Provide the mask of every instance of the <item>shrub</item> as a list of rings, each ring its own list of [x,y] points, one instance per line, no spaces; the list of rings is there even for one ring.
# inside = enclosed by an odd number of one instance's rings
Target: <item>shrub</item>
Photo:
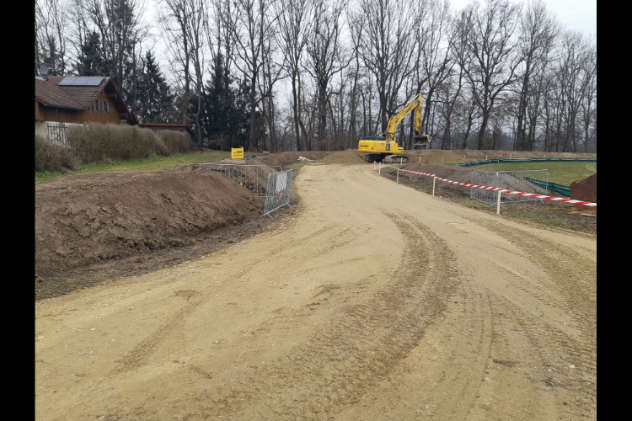
[[[71,148],[61,146],[49,143],[42,136],[35,136],[35,171],[57,171],[72,170],[76,168],[79,163],[78,159]]]
[[[70,144],[76,151],[78,157],[84,162],[101,162],[115,160],[125,160],[146,158],[153,155],[169,155],[169,150],[164,141],[151,130],[127,125],[99,124],[92,124],[78,127],[72,127],[68,129],[68,140]]]
[[[156,133],[164,144],[169,154],[181,153],[188,152],[192,150],[192,145],[190,137],[188,133],[174,130],[162,130]]]

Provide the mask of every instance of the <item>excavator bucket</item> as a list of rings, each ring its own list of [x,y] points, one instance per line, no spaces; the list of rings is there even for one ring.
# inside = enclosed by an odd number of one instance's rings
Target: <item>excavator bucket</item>
[[[431,140],[430,141],[430,136],[426,134],[423,134],[415,133],[414,137],[413,148],[414,149],[429,149]]]

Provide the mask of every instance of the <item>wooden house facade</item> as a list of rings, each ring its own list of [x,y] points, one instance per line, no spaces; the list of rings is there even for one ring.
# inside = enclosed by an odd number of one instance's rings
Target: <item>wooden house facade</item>
[[[67,144],[66,128],[75,125],[95,123],[124,124],[139,124],[133,113],[128,110],[114,82],[109,77],[95,76],[62,76],[35,77],[35,132],[49,141],[63,145]]]

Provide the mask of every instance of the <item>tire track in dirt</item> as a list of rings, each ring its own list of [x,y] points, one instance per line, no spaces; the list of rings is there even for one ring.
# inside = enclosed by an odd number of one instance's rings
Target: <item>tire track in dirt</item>
[[[396,363],[401,360],[417,345],[425,330],[445,310],[445,300],[454,293],[457,283],[452,254],[433,233],[420,224],[412,223],[402,216],[387,214],[405,237],[406,251],[398,269],[393,275],[393,280],[364,303],[348,305],[324,326],[318,329],[310,341],[295,348],[288,354],[266,365],[249,370],[242,379],[198,397],[197,401],[209,403],[203,409],[206,419],[329,419],[344,407],[355,402],[380,379],[385,378]],[[248,386],[235,388],[236,384]]]
[[[117,362],[117,366],[110,374],[117,374],[136,369],[142,366],[169,336],[182,330],[186,318],[202,305],[206,304],[212,298],[211,289],[216,287],[209,287],[199,291],[195,291],[195,294],[188,296],[182,307],[157,329],[143,340]],[[314,256],[318,256],[337,248],[343,247],[353,241],[350,229],[335,230],[333,226],[325,226],[308,236],[304,236],[296,240],[300,243],[310,240],[328,244],[314,249]],[[279,246],[270,250],[262,257],[241,268],[239,272],[235,274],[234,279],[239,279],[255,269],[260,263],[285,250],[285,246]],[[326,234],[334,237],[332,241],[319,241],[321,237]]]
[[[551,307],[561,308],[570,315],[576,329],[566,331],[550,324],[510,303],[505,299],[503,308],[510,313],[538,352],[542,354],[543,366],[539,378],[533,379],[549,388],[559,388],[563,400],[560,405],[563,415],[575,419],[594,419],[596,404],[596,272],[594,261],[586,259],[584,253],[579,253],[515,227],[508,227],[504,224],[470,219],[471,222],[478,224],[503,237],[519,248],[530,261],[544,270],[548,277],[545,281],[547,288],[540,291],[529,291]],[[579,335],[572,334],[579,331]]]

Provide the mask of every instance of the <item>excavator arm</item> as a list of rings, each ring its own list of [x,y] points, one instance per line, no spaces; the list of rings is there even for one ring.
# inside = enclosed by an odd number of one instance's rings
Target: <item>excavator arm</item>
[[[426,136],[420,134],[422,114],[422,102],[423,98],[421,93],[419,93],[416,98],[405,106],[389,120],[386,131],[382,135],[386,137],[386,141],[395,141],[396,137],[396,129],[399,124],[410,112],[414,111],[414,120],[415,138],[426,138]]]

